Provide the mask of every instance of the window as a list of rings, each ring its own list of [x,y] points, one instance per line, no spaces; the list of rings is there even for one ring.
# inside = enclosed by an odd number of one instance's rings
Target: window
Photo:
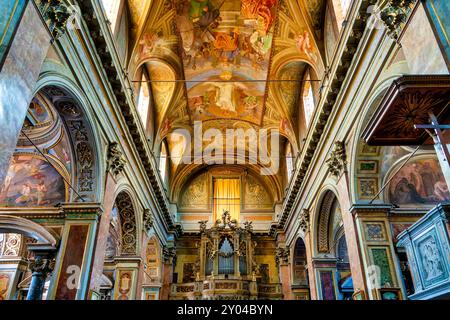
[[[351,1],[352,0],[340,0],[342,11],[344,17],[344,19],[348,11]]]
[[[160,160],[159,163],[159,169],[162,180],[164,182],[166,181],[167,169],[167,159],[168,157],[167,148],[164,142],[163,142],[161,146]]]
[[[221,218],[224,211],[229,211],[232,220],[234,219],[239,220],[240,214],[240,179],[224,178],[222,179],[214,179],[214,197],[213,201],[214,205],[213,215],[214,221]]]
[[[287,175],[288,183],[291,179],[293,174],[294,168],[294,162],[292,152],[292,148],[290,142],[287,147],[286,154],[286,163]]]
[[[147,131],[148,122],[148,118],[150,99],[150,95],[147,76],[146,76],[144,72],[141,79],[141,84],[138,99],[138,113],[143,123],[145,131],[146,129]]]
[[[106,14],[107,19],[110,21],[111,25],[111,29],[114,33],[115,28],[118,18],[119,11],[121,3],[121,0],[102,0],[102,4]]]
[[[346,17],[351,1],[352,0],[333,0],[333,6],[337,24],[338,29],[339,33],[342,30],[344,21]]]
[[[305,79],[305,84],[303,92],[303,103],[305,118],[306,126],[309,127],[310,123],[314,110],[315,106],[313,90],[312,88],[309,73]]]

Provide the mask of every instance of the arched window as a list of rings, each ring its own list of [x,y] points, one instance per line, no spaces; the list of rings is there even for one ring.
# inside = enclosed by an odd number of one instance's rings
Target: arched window
[[[310,72],[307,72],[304,80],[305,80],[304,84],[303,93],[303,104],[305,119],[306,126],[309,127],[312,116],[314,112],[315,104],[313,90],[311,80]]]
[[[294,254],[293,277],[295,286],[296,285],[308,286],[307,264],[306,251],[306,247],[304,242],[302,238],[298,238],[295,245]]]
[[[163,182],[166,182],[167,170],[167,165],[168,155],[167,148],[164,142],[161,145],[160,159],[159,164],[159,169],[161,177]]]
[[[143,123],[145,131],[147,129],[149,121],[149,114],[150,96],[150,92],[148,84],[148,80],[149,80],[145,72],[143,72],[141,80],[142,81],[140,87],[138,99],[138,113]]]
[[[294,169],[294,163],[292,151],[292,147],[290,143],[288,143],[286,150],[286,162],[287,178],[288,184],[291,179],[293,175]]]
[[[107,17],[111,24],[111,30],[114,32],[116,24],[118,20],[119,11],[122,0],[103,0],[101,1]]]
[[[333,0],[333,7],[336,20],[339,33],[342,30],[343,26],[351,1],[352,0]]]

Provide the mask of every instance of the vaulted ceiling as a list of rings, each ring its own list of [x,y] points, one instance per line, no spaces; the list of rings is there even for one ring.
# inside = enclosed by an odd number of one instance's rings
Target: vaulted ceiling
[[[180,127],[191,131],[195,120],[202,120],[204,128],[216,128],[224,131],[229,128],[255,128],[280,129],[280,133],[292,144],[294,151],[298,150],[297,128],[298,124],[297,118],[302,82],[293,80],[302,80],[304,71],[310,66],[315,74],[320,75],[324,71],[323,61],[316,39],[318,21],[322,15],[323,0],[176,0],[154,1],[128,0],[134,45],[128,68],[130,75],[138,75],[141,68],[146,68],[150,77],[156,117],[156,143],[167,138],[171,149],[176,148],[176,143],[170,141],[169,134]]]

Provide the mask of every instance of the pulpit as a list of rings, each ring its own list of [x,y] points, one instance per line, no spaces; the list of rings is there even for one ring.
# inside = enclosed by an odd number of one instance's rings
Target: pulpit
[[[415,289],[414,293],[407,298],[414,300],[445,299],[450,299],[450,225],[449,221],[450,213],[450,204],[440,204],[415,223],[415,224],[401,233],[398,237],[399,241],[397,246],[406,248],[407,254]]]

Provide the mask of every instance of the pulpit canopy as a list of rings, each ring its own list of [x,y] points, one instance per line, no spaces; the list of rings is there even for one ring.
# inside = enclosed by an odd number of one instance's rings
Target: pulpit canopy
[[[420,129],[416,129],[413,125],[430,124],[430,113],[433,113],[441,124],[448,124],[450,119],[450,75],[415,75],[413,76],[407,75],[394,80],[365,129],[363,133],[363,138],[368,145],[378,146],[411,145],[433,144],[431,137],[427,134],[426,130]]]

